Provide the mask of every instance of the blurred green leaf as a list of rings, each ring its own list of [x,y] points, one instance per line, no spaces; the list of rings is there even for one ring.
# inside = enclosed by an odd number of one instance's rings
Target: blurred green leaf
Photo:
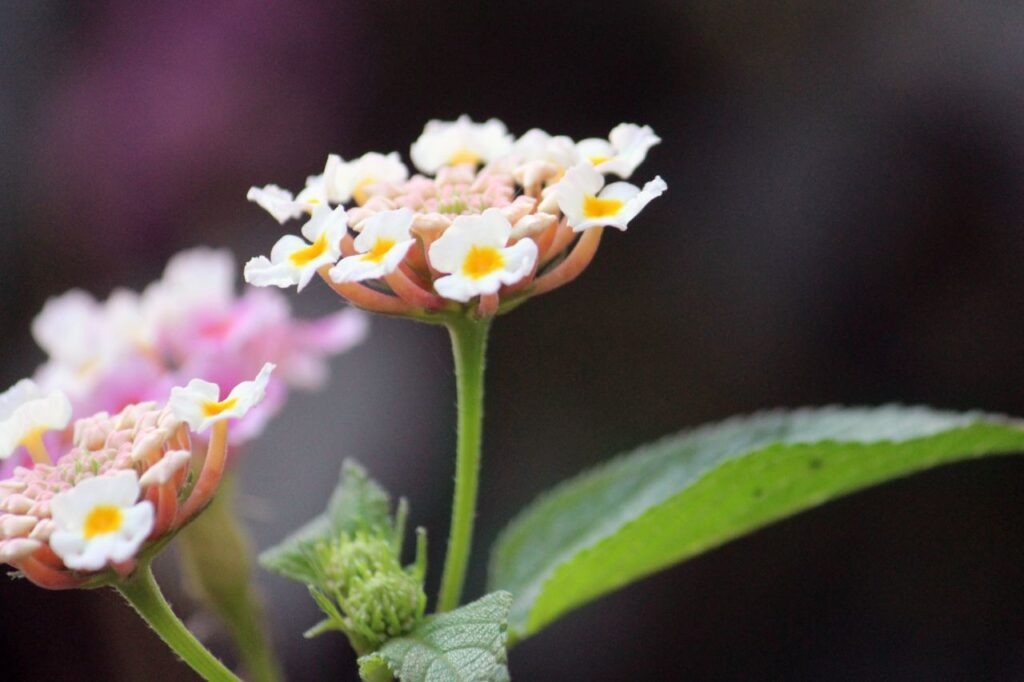
[[[731,420],[670,437],[630,453],[555,487],[519,515],[500,536],[491,557],[490,587],[511,591],[515,598],[510,613],[510,640],[527,637],[574,608],[651,573],[782,518],[862,488],[948,462],[1024,450],[1023,423],[980,413],[957,414],[916,407],[887,406],[876,408],[828,408],[770,412]]]
[[[292,579],[308,584],[317,584],[321,573],[310,550],[318,541],[328,541],[345,533],[363,532],[391,536],[401,531],[392,520],[390,513],[390,499],[386,491],[368,476],[364,468],[351,460],[346,460],[343,464],[339,483],[329,501],[325,511],[301,527],[277,545],[263,552],[259,558],[261,565],[270,570]],[[400,514],[399,526],[404,525],[404,514]]]
[[[383,672],[393,675],[403,682],[506,682],[509,678],[505,645],[508,613],[513,598],[508,592],[495,592],[453,611],[430,617],[405,636],[390,639],[377,652],[359,658],[360,673],[364,680],[380,679]]]

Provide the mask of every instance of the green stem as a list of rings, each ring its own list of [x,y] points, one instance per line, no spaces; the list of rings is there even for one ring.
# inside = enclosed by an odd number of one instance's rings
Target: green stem
[[[470,553],[478,487],[483,411],[483,383],[486,342],[490,319],[477,320],[461,317],[452,319],[447,323],[452,342],[457,387],[458,425],[455,485],[450,533],[437,608],[438,611],[447,611],[459,606]]]
[[[249,537],[234,511],[237,486],[233,475],[227,474],[222,481],[218,493],[204,511],[178,535],[179,556],[189,591],[208,608],[215,612],[225,625],[235,645],[244,671],[253,682],[276,682],[282,678],[281,668],[276,659],[265,628],[261,596],[252,581],[251,559],[253,552]]]
[[[238,678],[207,650],[187,629],[173,612],[161,593],[154,579],[148,562],[142,562],[130,578],[116,584],[116,588],[166,644],[196,672],[205,679],[216,682],[240,682]]]

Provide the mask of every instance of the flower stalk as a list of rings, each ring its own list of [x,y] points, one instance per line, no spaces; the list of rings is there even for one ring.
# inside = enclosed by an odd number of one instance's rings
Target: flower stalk
[[[234,513],[236,497],[234,476],[228,475],[223,480],[220,491],[207,507],[179,536],[179,554],[189,590],[220,617],[235,644],[243,669],[253,682],[276,682],[282,678],[282,672],[266,632],[261,595],[252,580],[251,559],[253,553],[250,539]]]
[[[176,654],[198,674],[206,680],[213,682],[236,682],[240,680],[203,646],[188,630],[174,613],[160,591],[155,581],[148,561],[143,561],[131,577],[115,584],[116,588],[147,623]]]
[[[452,317],[447,324],[452,342],[457,389],[458,418],[455,486],[449,539],[437,607],[440,612],[451,610],[460,604],[471,547],[479,480],[483,411],[483,386],[486,344],[491,318]]]

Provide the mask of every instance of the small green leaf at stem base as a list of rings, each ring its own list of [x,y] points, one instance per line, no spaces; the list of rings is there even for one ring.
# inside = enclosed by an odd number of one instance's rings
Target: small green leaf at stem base
[[[510,615],[510,641],[530,636],[576,607],[660,569],[696,555],[780,519],[866,487],[946,463],[984,456],[1024,451],[1023,422],[980,413],[953,413],[918,407],[887,406],[875,408],[828,408],[770,412],[734,419],[673,436],[620,457],[555,488],[527,508],[502,532],[491,556],[489,587],[511,591],[515,596]]]
[[[309,548],[318,541],[331,539],[342,533],[353,533],[360,531],[383,534],[395,538],[400,548],[400,539],[396,536],[403,528],[396,528],[390,513],[390,499],[387,493],[367,475],[366,470],[352,460],[346,460],[343,464],[339,483],[328,503],[326,510],[273,547],[264,551],[258,559],[264,568],[294,580],[308,584],[316,584],[321,576],[317,566],[312,564]],[[404,526],[405,504],[399,504],[399,526]]]
[[[494,592],[458,609],[430,617],[406,635],[389,640],[378,651],[359,658],[360,675],[368,682],[388,679],[392,675],[405,682],[507,682],[509,678],[506,648],[507,619],[513,596],[506,592]]]

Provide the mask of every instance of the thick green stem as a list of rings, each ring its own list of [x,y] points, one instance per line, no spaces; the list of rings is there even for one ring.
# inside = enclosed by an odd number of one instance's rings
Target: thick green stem
[[[470,552],[475,514],[479,474],[483,411],[483,384],[486,342],[490,319],[477,320],[461,317],[450,320],[448,324],[452,342],[457,386],[458,424],[455,485],[450,533],[437,608],[438,611],[447,611],[459,606]]]
[[[148,562],[142,562],[130,578],[115,585],[118,590],[165,643],[197,673],[205,679],[216,682],[239,682],[238,678],[207,650],[187,629],[173,612],[161,593],[154,579]]]
[[[262,598],[252,580],[251,559],[253,552],[249,538],[234,512],[236,487],[234,477],[228,473],[223,479],[218,493],[206,509],[178,535],[178,546],[183,572],[188,579],[189,591],[222,620],[232,638],[247,677],[254,682],[276,682],[283,677],[267,635],[263,615]]]

